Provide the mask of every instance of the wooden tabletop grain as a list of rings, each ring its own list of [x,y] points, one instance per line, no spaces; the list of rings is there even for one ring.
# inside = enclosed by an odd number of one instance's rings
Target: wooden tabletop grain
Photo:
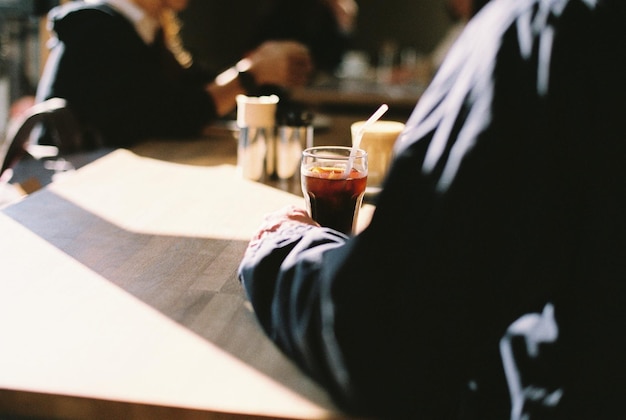
[[[325,392],[287,360],[260,330],[235,273],[249,239],[265,214],[287,204],[303,205],[301,196],[293,192],[298,180],[289,185],[273,185],[241,179],[236,168],[236,140],[226,135],[179,141],[148,141],[133,148],[115,150],[0,212],[0,376],[0,414],[54,418],[343,418]],[[372,208],[362,211],[364,226]]]

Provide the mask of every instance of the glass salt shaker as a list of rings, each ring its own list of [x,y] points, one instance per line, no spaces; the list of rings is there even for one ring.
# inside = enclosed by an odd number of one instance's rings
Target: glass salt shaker
[[[284,115],[278,128],[278,134],[275,145],[276,163],[276,173],[280,179],[289,179],[294,176],[300,165],[302,152],[305,148],[313,146],[313,116],[310,112],[290,111]]]

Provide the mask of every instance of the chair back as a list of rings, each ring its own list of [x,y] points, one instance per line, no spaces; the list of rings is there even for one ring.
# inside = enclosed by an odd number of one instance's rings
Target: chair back
[[[6,182],[10,179],[13,167],[28,153],[39,159],[40,150],[32,136],[35,128],[45,126],[55,145],[46,147],[48,156],[55,156],[59,150],[70,150],[78,148],[81,142],[81,137],[78,123],[64,99],[58,98],[52,98],[34,105],[21,115],[9,121],[5,140],[0,145],[0,182]]]

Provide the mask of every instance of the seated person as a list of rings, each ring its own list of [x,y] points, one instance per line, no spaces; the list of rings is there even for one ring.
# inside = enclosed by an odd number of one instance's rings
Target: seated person
[[[368,228],[352,237],[315,224],[302,209],[287,209],[270,215],[248,246],[238,275],[263,329],[279,348],[331,394],[338,405],[350,414],[367,418],[445,419],[579,419],[612,420],[623,416],[623,392],[626,388],[626,224],[626,77],[626,30],[626,3],[622,0],[566,0],[553,3],[541,0],[491,0],[468,24],[414,110],[395,146],[396,155]]]
[[[187,7],[187,0],[103,0],[99,1],[74,1],[54,9],[49,13],[50,24],[55,36],[52,40],[52,48],[37,93],[38,102],[53,97],[65,98],[84,129],[85,146],[109,145],[124,146],[149,137],[180,137],[197,135],[213,120],[234,110],[236,94],[256,94],[258,86],[269,85],[288,88],[305,84],[312,69],[310,54],[305,46],[294,41],[268,42],[259,46],[233,68],[214,78],[195,67],[177,37],[178,29],[175,13]]]

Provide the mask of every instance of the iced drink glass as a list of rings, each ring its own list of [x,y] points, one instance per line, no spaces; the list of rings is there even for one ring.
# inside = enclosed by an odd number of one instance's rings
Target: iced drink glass
[[[301,183],[307,209],[311,217],[322,226],[329,227],[349,235],[353,233],[356,226],[359,210],[361,206],[367,183],[368,169],[367,153],[361,149],[356,150],[355,154],[351,157],[351,148],[339,146],[321,146],[304,149],[302,157],[301,168]]]

